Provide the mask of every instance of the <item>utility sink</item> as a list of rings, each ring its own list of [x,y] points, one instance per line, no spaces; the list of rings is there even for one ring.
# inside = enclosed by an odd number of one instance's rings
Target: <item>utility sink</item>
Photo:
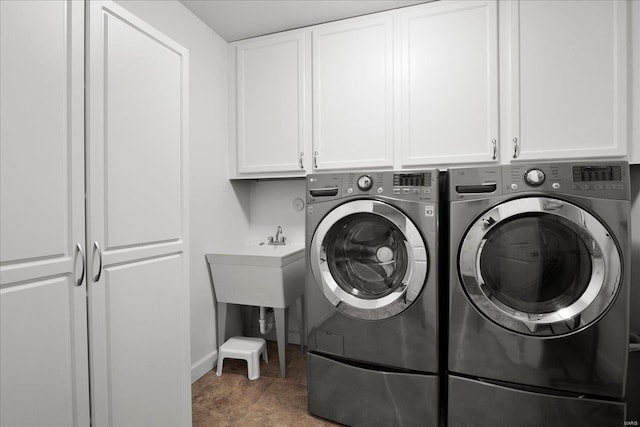
[[[217,301],[218,345],[222,345],[226,341],[227,304],[234,304],[267,307],[272,307],[274,311],[281,377],[285,378],[286,350],[288,339],[288,330],[289,306],[297,301],[301,349],[304,350],[305,331],[304,308],[305,275],[304,246],[295,244],[277,245],[261,244],[257,242],[206,254]]]
[[[258,242],[206,254],[218,303],[228,303],[279,308],[287,307],[304,293],[304,246],[299,244],[275,245],[259,244]]]

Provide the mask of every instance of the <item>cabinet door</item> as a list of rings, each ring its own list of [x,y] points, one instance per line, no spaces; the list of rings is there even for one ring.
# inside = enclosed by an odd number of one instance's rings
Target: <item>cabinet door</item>
[[[90,422],[87,341],[86,288],[83,276],[84,212],[84,102],[83,95],[84,73],[84,2],[47,0],[38,2],[0,1],[0,52],[2,65],[0,69],[0,159],[1,163],[0,204],[0,426],[88,426]]]
[[[459,1],[431,3],[417,8],[410,8],[401,14],[402,48],[402,107],[401,111],[402,147],[402,166],[474,162],[489,162],[497,160],[498,112],[497,6],[494,0],[484,1]]]
[[[627,154],[627,18],[628,2],[607,0],[579,2],[560,0],[556,1],[512,1],[501,4],[509,17],[511,56],[511,123],[508,143],[505,153],[508,159],[549,159],[599,157],[620,157]]]
[[[95,426],[190,426],[191,422],[188,274],[187,209],[188,54],[187,50],[112,2],[92,1],[88,3],[88,67],[89,71],[87,165],[88,186],[87,201],[89,256],[89,307],[93,421]]]
[[[393,167],[393,22],[391,14],[381,14],[373,17],[358,18],[319,27],[313,30],[313,169],[365,167]]]
[[[300,32],[264,38],[239,44],[236,46],[237,122],[237,171],[242,174],[249,173],[297,172],[304,175],[304,147],[310,139],[310,130],[307,115],[308,109],[307,104],[310,94],[306,88],[309,83],[307,73],[310,63],[306,59],[306,53],[309,48],[309,32]]]

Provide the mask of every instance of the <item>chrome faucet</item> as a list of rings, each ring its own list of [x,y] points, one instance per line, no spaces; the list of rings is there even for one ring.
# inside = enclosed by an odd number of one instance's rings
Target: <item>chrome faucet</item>
[[[276,232],[275,237],[273,236],[269,236],[268,239],[268,244],[271,245],[285,245],[285,238],[282,234],[283,230],[281,226],[278,226]]]

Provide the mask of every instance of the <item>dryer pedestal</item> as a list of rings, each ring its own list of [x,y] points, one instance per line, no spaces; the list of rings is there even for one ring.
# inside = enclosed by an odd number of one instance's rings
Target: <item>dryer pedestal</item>
[[[549,394],[512,388],[488,382],[453,376],[448,377],[449,394],[448,409],[448,426],[508,426],[537,427],[541,426],[558,427],[573,425],[586,427],[623,426],[625,419],[625,405],[621,402],[585,398],[556,394]]]

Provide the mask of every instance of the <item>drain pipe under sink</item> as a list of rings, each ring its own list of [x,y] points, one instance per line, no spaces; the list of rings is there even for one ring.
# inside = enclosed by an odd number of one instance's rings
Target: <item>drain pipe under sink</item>
[[[260,310],[260,315],[259,319],[260,333],[264,335],[270,332],[274,325],[274,317],[273,310],[269,310],[267,314],[267,307],[262,307],[261,305]]]

